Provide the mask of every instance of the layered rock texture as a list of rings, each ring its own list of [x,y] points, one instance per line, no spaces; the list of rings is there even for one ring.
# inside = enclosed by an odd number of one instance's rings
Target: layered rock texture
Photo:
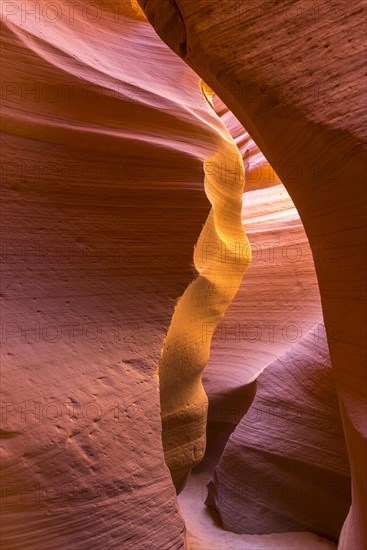
[[[203,0],[193,3],[188,0],[173,1],[141,0],[140,4],[162,39],[190,65],[221,98],[242,123],[275,169],[293,200],[303,222],[311,247],[331,253],[328,259],[322,253],[315,262],[331,359],[339,397],[352,475],[352,505],[343,529],[339,545],[341,549],[366,547],[366,415],[367,411],[366,358],[366,256],[360,252],[366,249],[366,156],[365,152],[366,124],[364,68],[365,36],[362,22],[366,16],[363,2],[306,3],[294,0],[281,5],[251,0],[244,5],[234,0],[225,3]],[[338,338],[331,338],[336,325],[339,331]]]
[[[196,471],[186,493],[180,501],[191,519],[189,494],[201,490],[202,499],[219,513],[221,524],[230,532],[243,534],[229,539],[228,544],[241,549],[245,543],[252,548],[273,543],[287,546],[286,539],[257,539],[254,534],[309,530],[337,541],[350,504],[350,475],[335,387],[324,329],[316,275],[311,252],[300,218],[287,192],[247,133],[217,98],[214,105],[240,147],[246,165],[246,180],[243,204],[243,221],[251,242],[253,260],[237,294],[213,338],[211,359],[204,373],[204,385],[209,397],[206,456]],[[317,539],[308,540],[303,534],[297,539],[300,548],[317,547]],[[197,519],[188,522],[190,540],[197,541]],[[223,538],[205,521],[209,538]],[[209,497],[205,499],[206,489],[204,479],[213,478],[209,485]],[[225,381],[220,379],[220,370],[226,373]],[[242,303],[246,309],[246,320],[241,309]],[[272,360],[273,353],[278,354],[279,359]],[[250,382],[264,371],[257,380]]]
[[[192,467],[203,459],[206,444],[205,431],[207,412],[207,398],[201,382],[201,375],[209,359],[212,333],[207,334],[207,328],[215,329],[238,290],[243,275],[251,262],[251,250],[242,225],[242,199],[244,183],[244,171],[240,152],[228,132],[226,144],[223,139],[222,150],[204,163],[205,177],[204,183],[206,193],[212,205],[211,210],[195,247],[194,264],[199,275],[188,287],[176,306],[163,348],[159,364],[160,392],[163,446],[167,463],[177,490],[182,488]],[[228,168],[224,178],[222,171],[223,167]],[[204,95],[210,104],[211,95]]]
[[[207,503],[218,510],[224,526],[227,530],[239,533],[255,534],[294,531],[310,531],[337,541],[350,504],[350,480],[348,463],[334,382],[332,375],[325,335],[320,331],[316,338],[314,332],[307,335],[266,369],[258,379],[256,396],[248,411],[231,436],[222,454],[211,484]]]
[[[157,367],[176,301],[197,275],[193,262],[193,250],[211,207],[204,190],[204,162],[237,150],[231,137],[201,92],[200,79],[162,43],[135,5],[121,2],[118,13],[103,3],[88,10],[75,6],[71,15],[62,2],[56,12],[41,1],[32,14],[32,3],[5,5],[3,60],[3,264],[2,291],[5,302],[2,312],[3,388],[3,537],[6,548],[147,548],[184,548],[184,527],[162,449]],[[235,238],[245,239],[241,221],[242,178],[230,202],[234,212],[216,212],[219,225],[234,218]],[[199,438],[205,436],[205,395],[203,391],[198,426]],[[203,277],[201,299],[216,286]],[[212,316],[223,310],[229,298],[224,295]],[[189,453],[188,468],[203,454],[203,444],[196,457]],[[188,394],[189,412],[198,403]],[[181,428],[178,442],[191,437]],[[238,286],[243,267],[235,277]],[[230,224],[223,229],[224,237],[231,228]]]
[[[1,409],[2,547],[6,549],[45,550],[51,548],[138,549],[286,548],[362,550],[365,544],[366,469],[365,296],[366,192],[362,170],[364,117],[362,2],[310,3],[290,0],[280,5],[259,1],[156,0],[80,3],[39,1],[2,3],[2,279],[1,283],[2,399]],[[219,519],[215,530],[200,520],[204,499]]]

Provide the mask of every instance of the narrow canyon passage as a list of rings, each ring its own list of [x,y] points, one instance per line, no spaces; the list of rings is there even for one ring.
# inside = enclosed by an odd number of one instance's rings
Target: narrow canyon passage
[[[298,0],[277,4],[256,0],[134,0],[70,2],[66,0],[4,0],[1,4],[1,308],[1,538],[3,550],[157,550],[287,550],[365,550],[366,544],[366,269],[366,195],[363,140],[365,136],[362,3],[358,1],[312,4]]]
[[[282,180],[299,212],[313,251],[320,251],[315,263],[329,348],[345,434],[352,479],[352,503],[339,540],[339,550],[364,549],[367,545],[367,455],[366,438],[367,392],[366,368],[367,360],[366,314],[367,310],[367,264],[365,252],[367,243],[366,133],[365,84],[365,34],[361,20],[366,16],[366,6],[358,0],[346,4],[340,0],[315,6],[296,0],[291,0],[284,5],[276,5],[250,0],[244,5],[233,0],[227,2],[199,0],[194,4],[188,0],[165,1],[139,0],[148,18],[161,38],[217,93],[252,136]]]
[[[203,461],[194,470],[179,498],[188,531],[188,547],[193,549],[256,548],[334,548],[350,505],[350,478],[348,461],[325,333],[317,281],[311,250],[296,208],[281,182],[248,134],[217,96],[214,100],[215,110],[226,124],[239,147],[246,163],[246,180],[243,198],[243,224],[257,253],[257,259],[245,275],[233,301],[216,331],[214,325],[205,331],[212,336],[211,357],[203,373],[204,387],[209,397],[209,410],[206,453]],[[271,275],[272,285],[264,284]],[[252,381],[260,375],[258,383]]]

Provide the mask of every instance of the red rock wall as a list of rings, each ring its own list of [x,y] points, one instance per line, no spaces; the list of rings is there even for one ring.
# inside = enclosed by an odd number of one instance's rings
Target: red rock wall
[[[225,3],[203,0],[193,3],[188,0],[169,1],[141,0],[140,4],[163,40],[186,61],[221,98],[244,126],[274,168],[287,189],[301,217],[312,249],[323,251],[315,262],[331,358],[339,396],[352,474],[352,506],[343,530],[339,545],[341,549],[366,547],[366,430],[365,425],[367,396],[366,371],[366,256],[360,252],[366,249],[366,205],[367,201],[364,140],[366,131],[364,69],[365,35],[363,26],[365,7],[361,1],[324,3],[304,2],[292,0],[281,5],[251,0],[245,4],[232,0]],[[335,339],[335,326],[339,333]]]
[[[203,162],[225,146],[229,133],[203,98],[199,78],[162,43],[135,4],[119,3],[119,12],[103,3],[85,8],[60,2],[56,11],[45,2],[33,3],[3,4],[3,126],[2,145],[3,179],[3,276],[2,280],[3,408],[3,537],[6,548],[147,548],[184,548],[184,527],[162,450],[157,367],[176,301],[195,276],[192,251],[211,208],[204,191]]]
[[[219,477],[234,460],[240,472],[249,452],[238,452],[246,437],[255,442],[260,461],[250,481],[268,476],[263,448],[274,458],[283,424],[274,424],[274,441],[265,426],[253,426],[248,417],[239,422],[254,397],[254,381],[262,371],[254,407],[267,391],[277,403],[273,374],[287,356],[283,391],[292,386],[293,345],[310,349],[301,338],[325,325],[352,473],[352,505],[339,542],[340,550],[364,549],[366,508],[365,449],[365,265],[364,258],[366,193],[362,167],[364,124],[362,3],[358,2],[325,4],[290,1],[279,7],[270,2],[140,1],[157,33],[187,64],[160,41],[135,1],[76,4],[41,1],[2,4],[2,106],[2,299],[3,396],[2,401],[4,548],[148,548],[177,549],[185,547],[184,530],[166,460],[178,488],[204,453],[206,398],[201,382],[202,369],[208,363],[203,382],[210,401],[207,463],[214,467],[223,453],[215,479],[218,488],[229,486]],[[308,496],[292,513],[282,505],[282,521],[274,515],[264,522],[260,513],[250,517],[257,530],[305,528],[337,538],[348,498],[346,464],[326,346],[322,345],[320,370],[316,357],[306,381],[298,374],[294,386],[305,403],[304,412],[314,403],[332,405],[321,431],[294,432],[299,438],[295,457],[281,447],[283,461],[306,459],[305,442],[315,439],[319,450],[308,465],[308,488],[320,483],[322,460],[341,449],[327,475],[340,482],[340,495],[317,523]],[[226,526],[243,533],[249,519],[239,515],[236,525],[227,510],[233,501],[215,501]],[[241,406],[223,427],[222,416],[234,397]],[[242,163],[233,141],[237,143],[244,159],[246,184],[241,218]],[[216,99],[212,108],[210,90],[199,81],[201,76],[235,115]],[[250,256],[243,227],[252,244],[252,264],[241,284]],[[335,428],[322,448],[322,432]],[[318,350],[304,354],[306,368]],[[338,510],[337,522],[331,526],[329,513]],[[159,405],[158,364],[161,378],[161,409]],[[238,427],[224,450],[227,438],[238,422]],[[271,470],[275,480],[283,464]],[[285,474],[285,484],[294,471],[291,466]],[[323,501],[331,498],[328,482]],[[313,388],[320,374],[323,387]],[[269,503],[259,499],[259,510]]]

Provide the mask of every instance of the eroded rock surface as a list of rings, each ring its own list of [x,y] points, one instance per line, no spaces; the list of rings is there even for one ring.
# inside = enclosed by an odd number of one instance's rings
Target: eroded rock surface
[[[238,533],[259,534],[294,531],[310,531],[337,541],[350,504],[350,480],[348,460],[325,333],[320,330],[319,334],[310,333],[265,369],[258,379],[256,396],[251,406],[229,439],[210,484],[207,503],[218,510],[225,529]]]
[[[2,477],[5,481],[3,503],[3,548],[41,549],[66,547],[73,548],[179,549],[184,547],[184,527],[162,449],[157,367],[176,301],[197,274],[193,264],[193,249],[211,208],[205,193],[203,163],[225,149],[230,136],[202,94],[199,78],[162,43],[135,3],[100,3],[85,7],[61,2],[56,13],[45,2],[25,3],[4,5],[3,36],[3,212],[2,343],[3,436]],[[191,438],[189,429],[178,437]],[[205,434],[205,423],[201,419],[200,430]]]
[[[242,533],[250,521],[255,530],[309,529],[336,538],[347,511],[348,475],[333,386],[335,377],[352,472],[352,504],[339,541],[339,550],[364,549],[366,404],[365,369],[365,265],[361,251],[365,245],[365,185],[361,167],[364,118],[362,3],[356,2],[315,5],[296,0],[279,7],[267,2],[141,0],[141,4],[163,40],[195,70],[197,75],[161,42],[134,1],[89,3],[3,2],[3,210],[2,287],[3,401],[2,405],[3,547],[11,549],[75,548],[184,549],[184,527],[165,460],[179,489],[191,468],[204,456],[206,397],[199,377],[213,347],[204,382],[212,406],[209,427],[215,432],[207,452],[212,468],[225,450],[215,476],[216,504],[226,526]],[[253,506],[268,511],[270,495],[246,495],[247,513],[236,500],[235,479],[224,479],[232,462],[249,485],[259,478],[284,485],[307,477],[302,498],[291,511],[284,495],[276,500],[282,513],[255,514]],[[326,415],[316,427],[277,418],[270,433],[263,420],[245,416],[225,447],[226,441],[254,397],[254,381],[261,371],[260,389],[253,406],[262,411],[264,394],[277,408],[281,397],[292,412],[295,405],[285,387],[295,387],[302,401],[301,414],[312,418],[315,401]],[[247,173],[242,223],[253,245],[253,264],[241,285],[240,280],[250,258],[240,216],[242,168],[224,121],[239,146]],[[319,336],[323,321],[311,254],[303,228],[291,199],[299,211],[314,257],[333,369],[330,375],[327,346],[311,347],[308,340]],[[224,100],[258,145],[223,107],[218,119],[199,76]],[[250,170],[256,160],[264,161],[258,146],[276,171],[268,177]],[[294,433],[294,449],[279,445],[284,428]],[[293,365],[294,352],[305,369],[312,374],[307,380]],[[163,448],[162,444],[157,367],[160,362]],[[237,521],[229,514],[228,503],[240,505]],[[221,326],[213,333],[240,284],[238,292]],[[271,369],[275,369],[285,385],[278,389]],[[309,439],[316,443],[312,456],[305,455]],[[290,350],[291,345],[311,329],[311,334]],[[266,459],[280,453],[270,469]],[[315,487],[323,489],[314,507]],[[340,493],[331,492],[330,483],[337,483]],[[249,462],[253,476],[241,468]],[[332,468],[321,467],[331,457]],[[235,409],[226,416],[235,396]],[[307,466],[300,472],[299,457]]]
[[[245,4],[232,0],[226,2],[202,0],[193,3],[189,0],[165,1],[141,0],[140,4],[163,40],[186,61],[221,98],[244,126],[276,171],[293,200],[302,220],[312,249],[328,250],[331,257],[320,256],[315,262],[331,359],[340,402],[352,475],[352,505],[343,529],[339,544],[341,550],[355,548],[361,550],[367,545],[366,446],[366,430],[365,425],[367,397],[366,368],[366,256],[360,253],[367,245],[366,218],[367,193],[366,186],[366,156],[364,147],[366,128],[364,69],[365,35],[362,21],[365,17],[365,5],[358,0],[347,4],[341,1],[318,4],[293,0],[281,5],[251,0]],[[334,339],[336,326],[339,335]]]

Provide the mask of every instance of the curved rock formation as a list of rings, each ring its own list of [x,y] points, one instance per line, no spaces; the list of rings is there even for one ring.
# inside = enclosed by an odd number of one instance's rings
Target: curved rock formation
[[[337,540],[350,503],[350,482],[348,464],[322,319],[317,280],[310,248],[296,209],[284,188],[270,171],[265,159],[239,123],[216,98],[216,110],[225,121],[247,162],[247,177],[243,209],[243,219],[251,239],[254,261],[259,251],[260,262],[253,261],[240,289],[213,337],[211,359],[204,373],[204,382],[209,398],[206,456],[198,468],[180,500],[189,529],[189,540],[204,536],[215,548],[223,538],[219,529],[213,530],[203,511],[200,525],[193,514],[189,496],[201,490],[201,498],[206,494],[205,480],[214,473],[207,503],[218,511],[229,538],[229,547],[241,547],[245,542],[252,548],[268,544],[265,534],[258,539],[252,533],[273,533],[272,544],[287,544],[286,540],[273,536],[276,532],[309,530]],[[308,540],[304,533],[294,534],[300,548],[316,547],[318,539]],[[288,349],[287,353],[267,366],[272,354],[281,356]],[[265,368],[258,382],[247,384]],[[200,498],[196,498],[196,515],[200,509]],[[228,442],[228,438],[246,413],[244,418]],[[310,410],[315,426],[309,422]],[[332,461],[325,460],[325,456],[332,456]],[[212,542],[214,534],[219,542]]]
[[[194,474],[190,478],[185,489],[178,497],[180,508],[185,518],[187,547],[188,550],[204,550],[208,548],[215,550],[287,550],[299,550],[336,550],[335,543],[312,533],[302,532],[280,533],[266,535],[257,535],[239,534],[223,529],[220,521],[215,519],[203,502],[203,498],[206,493],[207,475],[203,473],[198,475]]]
[[[316,338],[312,331],[268,367],[258,378],[256,396],[250,408],[231,436],[222,455],[209,488],[208,504],[218,510],[225,529],[237,533],[257,534],[296,531],[309,531],[328,538],[337,541],[350,504],[350,484],[349,467],[325,333],[320,331]]]
[[[222,2],[179,0],[175,1],[139,0],[147,16],[165,42],[189,64],[222,99],[250,134],[284,183],[301,217],[312,249],[328,251],[315,261],[331,358],[340,401],[352,476],[352,505],[342,532],[339,547],[346,550],[352,547],[362,550],[366,545],[366,465],[367,459],[365,424],[367,398],[366,367],[366,258],[360,251],[366,249],[367,234],[365,228],[367,198],[364,142],[366,137],[366,123],[364,73],[365,42],[363,24],[365,6],[359,0],[346,4],[341,1],[312,5],[295,0],[279,5],[251,0],[245,4],[230,0],[224,6]],[[336,326],[340,329],[337,339],[332,337]]]
[[[162,451],[157,369],[162,345],[177,299],[197,274],[193,262],[193,249],[211,207],[204,191],[203,162],[228,155],[234,146],[230,135],[201,94],[200,79],[161,42],[134,3],[80,5],[58,4],[24,2],[19,5],[5,4],[3,14],[3,204],[2,293],[5,300],[2,312],[3,376],[2,432],[4,447],[2,459],[4,548],[44,549],[52,547],[93,548],[184,548],[184,528]],[[245,239],[240,216],[242,182],[238,180],[238,196],[229,198],[237,239]],[[201,238],[218,238],[207,233],[214,216],[222,238],[227,239],[230,227],[223,227],[224,212],[220,209],[211,216]],[[202,279],[197,285],[215,287],[204,265]],[[219,317],[230,295],[223,294],[213,317]],[[232,277],[238,283],[242,265]],[[205,431],[201,407],[200,430]]]
[[[167,464],[171,472],[173,480],[178,491],[182,488],[192,467],[202,460],[205,450],[205,435],[207,411],[207,398],[201,382],[202,372],[208,361],[210,353],[211,337],[203,334],[203,327],[217,325],[238,290],[242,277],[250,262],[250,247],[243,229],[241,216],[244,179],[241,157],[237,148],[228,133],[228,140],[222,150],[205,163],[205,190],[213,206],[195,248],[194,263],[199,275],[197,279],[191,283],[177,304],[162,352],[159,368],[163,447]],[[224,181],[219,167],[231,165],[234,167]],[[237,254],[237,248],[246,253]]]
[[[212,471],[218,461],[227,439],[250,405],[255,395],[256,384],[251,382],[270,364],[311,331],[317,340],[323,329],[323,321],[320,297],[312,253],[302,223],[291,199],[275,173],[246,131],[216,96],[214,102],[215,110],[229,129],[242,154],[246,170],[246,180],[243,204],[243,223],[251,240],[252,254],[252,263],[236,295],[212,339],[211,356],[203,376],[204,386],[209,398],[209,409],[207,431],[208,446],[205,460],[199,467],[199,471]],[[207,338],[212,332],[213,327],[205,325]]]
[[[216,100],[216,110],[231,132],[242,153],[246,169],[246,181],[242,216],[243,224],[250,239],[252,254],[252,263],[246,276],[242,281],[238,292],[213,338],[211,358],[205,370],[204,377],[207,393],[214,396],[217,388],[221,394],[255,379],[261,371],[311,330],[317,333],[323,320],[320,296],[312,252],[299,215],[290,197],[278,177],[242,126],[220,101]],[[210,334],[212,327],[208,326],[205,333]],[[227,369],[223,378],[223,368]]]
[[[334,543],[319,539],[315,531],[336,539],[349,504],[348,469],[338,417],[339,400],[352,475],[352,504],[339,541],[339,550],[364,549],[366,404],[364,365],[365,264],[360,251],[365,243],[365,191],[361,168],[363,128],[362,87],[362,8],[359,2],[313,5],[295,0],[284,3],[192,0],[140,0],[149,20],[170,48],[159,39],[136,0],[84,2],[2,2],[2,265],[2,481],[2,542],[5,549],[45,550],[51,548],[165,550],[220,548],[334,548]],[[209,400],[208,445],[200,476],[191,478],[188,491],[217,467],[209,496],[227,526],[238,533],[215,530],[186,536],[175,493],[204,454],[207,393]],[[309,419],[316,407],[327,414],[316,427],[277,417],[270,429],[265,420],[252,415],[270,401],[276,410],[280,399],[293,412],[292,387],[302,401],[299,411]],[[302,498],[291,507],[284,496],[255,493],[260,480],[284,486],[307,481]],[[232,488],[237,482],[253,488],[244,508]],[[331,375],[326,343],[322,337],[323,311],[333,370]],[[283,430],[292,432],[294,446],[281,444]],[[241,220],[243,169],[237,143],[245,166],[245,190]],[[274,533],[286,529],[311,529],[311,533]],[[251,255],[245,231],[251,243],[253,262],[241,283]],[[201,515],[187,523],[200,529]],[[274,534],[261,536],[237,534],[252,531]],[[306,442],[313,441],[315,448],[307,455]],[[315,487],[323,489],[314,506]],[[330,489],[331,480],[341,492]]]

